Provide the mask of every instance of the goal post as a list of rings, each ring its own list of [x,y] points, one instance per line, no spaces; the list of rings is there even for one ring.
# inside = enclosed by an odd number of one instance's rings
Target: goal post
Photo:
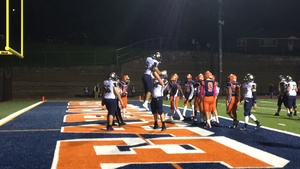
[[[20,0],[20,37],[20,51],[18,51],[14,49],[10,46],[10,4],[10,0],[6,0],[6,45],[4,51],[0,51],[0,55],[14,55],[19,57],[20,58],[24,58],[24,0]]]

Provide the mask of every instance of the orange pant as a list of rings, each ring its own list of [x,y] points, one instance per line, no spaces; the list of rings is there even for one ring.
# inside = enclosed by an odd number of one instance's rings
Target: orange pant
[[[217,100],[218,99],[214,98],[213,109],[213,111],[217,109],[216,103],[217,105]]]
[[[127,108],[128,98],[127,97],[123,97],[121,98],[123,103],[123,108]]]
[[[215,100],[216,100],[214,96],[204,96],[203,104],[204,106],[204,111],[207,112],[212,112],[213,110],[213,106],[215,106]]]
[[[174,97],[175,96],[170,96],[170,107],[171,105],[170,110],[174,110],[178,109],[178,105],[180,98],[181,97],[176,96],[175,100]]]
[[[237,104],[239,100],[240,99],[235,96],[232,96],[230,101],[229,104],[228,106],[227,104],[227,112],[236,112],[237,110],[237,106],[238,108]]]

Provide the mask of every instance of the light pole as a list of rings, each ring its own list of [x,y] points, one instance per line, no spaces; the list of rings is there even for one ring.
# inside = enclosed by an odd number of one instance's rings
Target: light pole
[[[218,52],[219,56],[219,68],[218,66],[219,72],[219,82],[221,91],[223,89],[222,86],[223,86],[222,83],[222,75],[223,69],[222,71],[223,67],[222,69],[223,64],[222,57],[223,52],[222,49],[222,26],[224,25],[224,21],[222,20],[223,10],[223,0],[218,0],[218,10],[219,8],[218,13],[218,38],[219,54]]]

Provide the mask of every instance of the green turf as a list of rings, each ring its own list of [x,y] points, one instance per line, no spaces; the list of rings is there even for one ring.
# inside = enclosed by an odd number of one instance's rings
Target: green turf
[[[0,119],[1,119],[15,112],[31,105],[38,102],[38,100],[19,100],[17,101],[12,101],[0,102]]]
[[[282,107],[283,107],[280,113],[280,116],[274,116],[275,113],[277,109],[277,99],[273,98],[275,99],[258,99],[257,108],[258,109],[251,111],[262,124],[263,126],[277,129],[294,133],[299,134],[300,134],[300,112],[298,115],[291,118],[286,117],[287,112],[283,105]],[[225,99],[224,98],[220,98],[218,102],[218,114],[221,116],[230,118],[229,117],[226,113]],[[239,105],[238,112],[238,118],[240,121],[244,121],[243,110],[243,102]],[[179,107],[183,107],[183,100],[180,100],[179,105]],[[165,100],[163,104],[169,104],[169,101]],[[250,118],[249,122],[254,124],[254,123]]]

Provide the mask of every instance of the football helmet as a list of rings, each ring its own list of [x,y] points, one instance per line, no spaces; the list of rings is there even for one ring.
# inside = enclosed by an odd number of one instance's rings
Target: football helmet
[[[188,79],[192,79],[192,75],[190,74],[188,74],[186,78]]]
[[[130,79],[128,75],[124,75],[123,77],[123,81],[129,83],[130,81]]]
[[[202,73],[201,73],[199,74],[198,75],[198,79],[200,80],[204,80],[204,77]]]
[[[228,81],[231,82],[236,82],[237,80],[237,76],[234,74],[230,74],[228,77]]]
[[[108,77],[108,79],[113,80],[117,80],[119,78],[115,72],[112,72],[107,75]]]
[[[282,81],[285,81],[286,79],[286,77],[282,75],[279,75],[279,79]]]
[[[213,74],[211,80],[215,81],[215,76]]]
[[[289,82],[292,81],[292,77],[290,76],[286,76],[286,80]]]
[[[175,73],[174,76],[176,79],[177,81],[179,77],[177,73]]]
[[[212,75],[213,76],[211,72],[210,71],[206,71],[204,75],[204,78],[207,79],[212,79]]]
[[[170,79],[172,81],[176,81],[177,79],[175,74],[173,74]]]
[[[244,81],[249,82],[254,82],[254,76],[251,74],[249,73],[245,76]]]
[[[162,61],[162,57],[160,53],[161,52],[157,52],[151,57],[154,59],[160,62]]]

